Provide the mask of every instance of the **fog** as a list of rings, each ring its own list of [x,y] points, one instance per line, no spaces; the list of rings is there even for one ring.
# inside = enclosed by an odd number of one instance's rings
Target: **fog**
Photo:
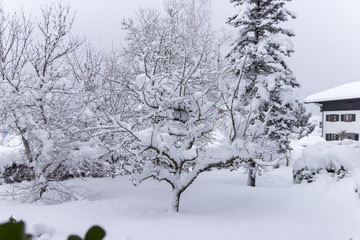
[[[296,35],[294,39],[296,52],[289,61],[290,65],[302,86],[298,93],[298,98],[304,98],[309,95],[341,84],[360,80],[359,74],[360,38],[360,0],[296,0],[288,4],[288,8],[297,13],[298,18],[288,23],[289,28],[295,29]],[[161,8],[162,0],[145,1],[141,0],[104,0],[100,1],[90,0],[71,0],[69,2],[76,15],[74,30],[76,34],[88,36],[95,45],[100,45],[105,48],[120,46],[125,34],[121,29],[121,21],[125,18],[131,17],[138,8],[151,6]],[[3,4],[8,12],[20,11],[21,7],[25,13],[31,14],[34,19],[40,15],[40,6],[51,2],[47,0],[3,0]],[[212,16],[214,28],[228,28],[225,23],[227,18],[233,14],[235,10],[228,0],[212,0],[213,11]],[[315,107],[311,107],[314,112],[319,110]]]

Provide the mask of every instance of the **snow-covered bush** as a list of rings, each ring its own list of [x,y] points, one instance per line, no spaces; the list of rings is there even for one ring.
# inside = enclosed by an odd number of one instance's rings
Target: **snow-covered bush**
[[[48,181],[62,181],[74,178],[93,177],[91,178],[109,177],[113,177],[114,175],[127,174],[121,168],[120,164],[111,164],[105,161],[85,161],[85,160],[73,165],[68,164],[60,167],[49,177]],[[4,171],[0,172],[0,178],[1,182],[8,184],[16,183],[20,183],[24,181],[31,181],[31,171],[27,165],[22,163],[15,163],[4,167]]]
[[[352,140],[346,140],[339,142],[322,142],[309,146],[303,150],[302,156],[295,163],[293,173],[294,183],[300,183],[304,181],[308,182],[312,182],[316,180],[318,175],[324,173],[329,174],[335,178],[340,179],[360,168],[360,162],[359,158],[360,154],[360,143]]]
[[[4,168],[4,172],[0,174],[0,179],[2,179],[4,183],[10,184],[11,183],[19,183],[23,181],[30,181],[31,179],[31,174],[27,165],[23,164],[18,164],[14,162],[13,164]]]

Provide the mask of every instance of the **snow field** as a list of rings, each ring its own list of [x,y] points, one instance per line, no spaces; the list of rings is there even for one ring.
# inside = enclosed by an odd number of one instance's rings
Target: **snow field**
[[[183,240],[208,239],[212,240],[225,239],[246,239],[253,240],[276,239],[281,240],[328,239],[360,239],[360,201],[355,194],[353,181],[349,178],[337,182],[323,175],[316,183],[308,184],[292,185],[292,179],[291,168],[284,167],[271,172],[264,173],[258,180],[258,188],[245,187],[246,177],[240,170],[231,172],[224,170],[204,173],[182,196],[179,214],[168,212],[168,207],[170,202],[171,190],[166,184],[148,181],[138,187],[133,187],[126,177],[78,180],[69,181],[68,184],[81,186],[92,190],[81,201],[71,202],[56,205],[24,204],[14,201],[0,200],[0,220],[4,221],[12,215],[16,219],[23,219],[28,225],[28,231],[32,233],[48,231],[51,240],[64,240],[70,233],[84,234],[89,227],[96,224],[104,227],[107,233],[106,240],[159,240],[166,239]],[[79,192],[86,192],[85,188],[79,188]],[[1,185],[0,192],[4,190],[5,186]]]

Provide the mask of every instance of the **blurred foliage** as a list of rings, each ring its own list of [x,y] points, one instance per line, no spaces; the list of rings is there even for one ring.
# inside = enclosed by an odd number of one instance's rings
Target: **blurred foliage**
[[[5,224],[0,224],[0,240],[32,240],[33,236],[25,233],[25,223],[22,221],[18,221],[16,220],[12,217],[10,217],[8,222],[4,223]],[[85,238],[82,238],[77,235],[70,235],[67,240],[102,240],[105,236],[106,235],[105,230],[98,226],[92,226],[87,232],[85,236]]]

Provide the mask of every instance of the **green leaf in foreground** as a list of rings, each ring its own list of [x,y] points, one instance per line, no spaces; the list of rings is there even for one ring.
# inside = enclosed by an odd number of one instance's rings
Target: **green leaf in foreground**
[[[102,227],[96,226],[94,226],[90,228],[86,234],[85,239],[86,240],[101,240],[105,237],[105,233],[104,229],[100,228]]]
[[[82,240],[79,236],[75,235],[70,235],[68,238],[68,240]]]
[[[25,226],[24,222],[20,221],[21,222],[11,222],[3,224],[0,225],[0,240],[24,240],[25,238]]]

